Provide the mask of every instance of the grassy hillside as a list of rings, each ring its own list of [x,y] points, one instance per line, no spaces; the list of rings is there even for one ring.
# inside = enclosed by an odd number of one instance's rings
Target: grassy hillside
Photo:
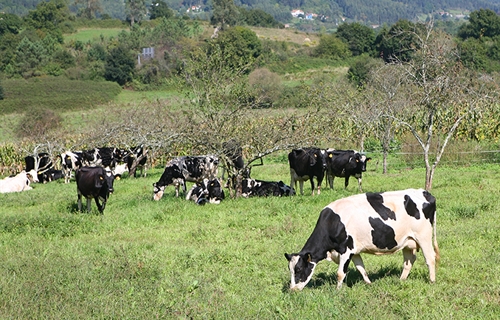
[[[367,286],[352,264],[342,290],[336,290],[336,264],[325,261],[320,263],[309,285],[302,292],[288,292],[290,276],[283,253],[298,252],[314,227],[321,208],[333,200],[356,193],[355,179],[347,190],[342,190],[342,181],[337,181],[335,190],[324,188],[320,196],[305,195],[288,198],[226,199],[219,205],[198,206],[183,199],[173,198],[173,187],[168,187],[165,197],[158,202],[152,201],[152,183],[159,179],[162,170],[150,171],[147,178],[118,180],[103,216],[97,216],[94,203],[92,214],[76,212],[76,185],[55,182],[45,185],[35,185],[33,190],[15,194],[0,194],[0,291],[0,318],[19,319],[47,318],[56,319],[120,318],[149,319],[195,318],[242,319],[437,319],[494,319],[500,312],[500,257],[497,253],[500,239],[497,224],[500,207],[499,168],[495,165],[481,166],[438,168],[432,193],[437,199],[437,232],[441,255],[436,284],[430,284],[421,251],[407,281],[399,281],[403,261],[401,252],[387,256],[364,256],[365,266],[373,283]],[[386,176],[370,167],[363,177],[365,191],[379,191],[422,186],[425,170],[391,170]],[[286,162],[265,162],[266,166],[253,168],[255,178],[288,181],[289,175]]]

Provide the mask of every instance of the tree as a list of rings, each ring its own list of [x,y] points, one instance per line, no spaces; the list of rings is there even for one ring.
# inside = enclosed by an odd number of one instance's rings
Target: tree
[[[20,18],[16,15],[12,14],[0,13],[0,37],[8,33],[13,34],[17,34],[20,32],[23,23],[21,18]]]
[[[213,6],[212,10],[213,12],[212,16],[210,20],[212,25],[220,27],[221,30],[225,30],[229,26],[235,26],[238,19],[239,13],[237,8],[235,4],[234,5],[234,0],[213,0]]]
[[[469,69],[465,69],[460,61],[456,45],[449,36],[441,32],[434,30],[432,20],[421,27],[417,27],[412,31],[405,31],[411,33],[409,37],[417,41],[417,49],[413,52],[411,60],[393,62],[393,64],[402,66],[406,75],[404,81],[407,99],[405,114],[397,116],[387,115],[396,119],[411,132],[422,149],[426,169],[425,184],[425,190],[431,190],[435,172],[448,143],[463,120],[467,118],[469,114],[480,114],[479,110],[492,102],[496,94],[496,85],[491,78],[482,76]]]
[[[111,50],[109,54],[106,59],[105,70],[105,79],[109,81],[114,81],[123,86],[128,82],[132,80],[134,74],[135,62],[135,58],[124,45],[119,45],[119,46]]]
[[[74,0],[74,4],[76,5],[80,5],[83,7],[80,11],[80,16],[81,16],[88,19],[95,19],[97,14],[101,12],[102,10],[100,0]]]
[[[479,39],[483,37],[492,37],[500,35],[500,18],[494,11],[487,9],[480,9],[480,10],[471,12],[469,18],[469,22],[461,26],[458,33],[458,37],[463,39],[472,38]]]
[[[339,38],[347,43],[351,52],[353,56],[357,56],[366,53],[370,53],[373,51],[375,38],[375,34],[372,28],[369,27],[356,22],[357,23],[347,23],[341,24],[338,28],[336,33]]]
[[[351,52],[350,52],[347,44],[341,40],[334,34],[330,34],[321,36],[320,41],[318,45],[314,51],[314,55],[321,58],[340,59],[344,59],[351,56]]]
[[[146,13],[147,11],[145,0],[126,0],[125,2],[127,14],[127,18],[130,23],[131,26],[134,26],[135,22],[140,22]]]
[[[153,1],[150,8],[150,19],[152,20],[160,18],[170,19],[174,16],[173,12],[164,1]]]
[[[386,62],[390,62],[394,60],[405,62],[411,60],[413,53],[420,48],[418,46],[420,44],[416,35],[420,32],[423,26],[422,24],[416,24],[407,20],[399,20],[389,28],[383,27],[376,38],[375,45],[379,54]]]
[[[236,26],[221,32],[217,38],[213,40],[213,44],[209,48],[209,53],[211,47],[216,46],[220,48],[222,53],[225,55],[226,63],[230,66],[238,69],[243,67],[247,71],[251,68],[256,59],[262,54],[262,45],[255,32],[247,28],[239,26]]]

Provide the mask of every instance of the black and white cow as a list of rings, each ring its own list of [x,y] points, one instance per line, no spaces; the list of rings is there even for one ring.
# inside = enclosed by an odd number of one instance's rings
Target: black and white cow
[[[291,187],[286,185],[283,181],[275,182],[247,178],[242,180],[242,196],[245,197],[279,196],[277,197],[294,195],[295,191]]]
[[[313,178],[316,177],[317,181],[317,193],[319,196],[321,189],[321,184],[323,180],[326,168],[326,159],[327,157],[326,150],[312,147],[312,148],[293,149],[288,155],[288,157],[290,168],[291,181],[290,185],[295,191],[297,181],[299,182],[301,195],[303,195],[303,185],[304,181],[311,180],[312,195],[314,195],[314,182]]]
[[[70,183],[72,172],[73,172],[80,168],[84,165],[84,161],[83,152],[79,151],[71,152],[73,151],[66,151],[60,154],[60,158],[63,172],[65,180],[65,183]]]
[[[291,283],[290,288],[302,290],[311,279],[316,265],[322,260],[326,259],[338,263],[337,280],[337,288],[341,287],[351,260],[362,275],[365,282],[370,283],[360,253],[368,253],[378,255],[389,254],[402,250],[404,259],[403,270],[400,279],[405,280],[409,274],[416,257],[416,251],[421,248],[429,271],[430,281],[435,283],[435,268],[436,262],[439,258],[439,251],[436,236],[436,202],[434,197],[428,192],[422,189],[408,189],[399,191],[360,194],[337,200],[331,203],[322,210],[314,230],[299,253],[293,254],[284,254],[288,261],[291,274]]]
[[[52,160],[50,154],[44,152],[36,154],[36,157],[30,155],[25,157],[25,172],[29,172],[33,170],[39,175],[38,180],[40,182],[46,182],[43,174],[53,168],[54,165]]]
[[[123,155],[124,151],[120,149],[112,147],[101,147],[99,148],[94,148],[83,152],[83,159],[86,164],[90,166],[100,166],[105,167],[114,168],[117,163],[123,160]]]
[[[217,176],[219,160],[217,156],[209,155],[202,156],[184,156],[175,158],[168,162],[164,171],[158,182],[153,184],[154,192],[153,200],[159,201],[162,197],[166,186],[174,184],[176,191],[176,197],[179,197],[179,188],[182,187],[184,193],[186,193],[186,181],[193,182],[199,182],[206,178],[209,179],[213,179]]]
[[[47,171],[39,175],[40,180],[44,182],[44,183],[53,181],[64,178],[65,176],[63,171],[61,170],[57,170],[53,168],[52,168]]]
[[[142,145],[135,147],[131,148],[129,152],[124,156],[124,160],[127,165],[129,171],[129,175],[135,178],[137,169],[139,168],[141,172],[140,176],[146,177],[147,161],[147,149]]]
[[[333,189],[334,177],[345,177],[345,189],[348,185],[350,176],[354,176],[358,181],[359,192],[362,192],[362,172],[366,172],[366,165],[370,158],[354,150],[341,150],[327,149],[327,169],[326,173],[328,182],[331,189]]]
[[[219,204],[225,197],[224,191],[218,178],[210,179],[205,178],[200,182],[196,182],[186,195],[186,200],[191,200],[200,205],[203,205],[207,203]]]
[[[109,168],[97,167],[89,167],[85,166],[77,170],[75,175],[77,187],[78,203],[78,210],[82,212],[82,206],[81,199],[83,195],[87,200],[87,211],[91,212],[91,200],[94,199],[100,213],[103,214],[109,195],[114,192],[113,181],[114,183],[114,176]],[[98,201],[101,200],[102,204]]]

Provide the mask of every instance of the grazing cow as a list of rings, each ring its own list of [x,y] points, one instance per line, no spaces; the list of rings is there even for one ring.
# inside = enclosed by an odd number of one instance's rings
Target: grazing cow
[[[114,176],[109,168],[97,167],[86,167],[88,166],[77,169],[75,176],[76,177],[78,200],[78,210],[82,212],[82,206],[81,199],[83,195],[87,200],[87,211],[91,212],[91,200],[94,199],[100,213],[103,214],[104,209],[109,196],[114,190],[113,186]],[[100,200],[102,201],[102,206],[99,201]]]
[[[345,177],[345,189],[348,185],[350,176],[354,176],[358,181],[359,192],[362,192],[362,172],[366,172],[366,165],[370,159],[356,151],[352,150],[339,150],[327,149],[327,178],[330,188],[333,189],[334,177]]]
[[[272,182],[247,178],[242,180],[242,196],[246,197],[279,196],[277,197],[294,195],[296,193],[292,188],[281,181],[277,182]]]
[[[205,178],[200,182],[196,182],[186,195],[186,200],[191,200],[200,205],[205,205],[203,204],[210,203],[219,204],[225,197],[224,191],[218,178],[210,179]]]
[[[65,179],[65,183],[69,183],[71,178],[71,175],[72,171],[75,171],[83,166],[84,161],[83,152],[78,151],[74,152],[70,151],[64,151],[60,156],[63,171]]]
[[[38,180],[40,182],[45,182],[43,174],[53,168],[54,165],[50,155],[44,152],[42,153],[38,153],[35,157],[30,155],[25,157],[25,165],[26,163],[25,172],[29,172],[33,170],[39,175]]]
[[[182,187],[184,194],[186,191],[185,181],[195,182],[199,182],[206,178],[209,179],[213,179],[217,176],[219,160],[217,156],[209,155],[203,156],[184,156],[175,158],[168,162],[164,171],[159,181],[153,184],[154,190],[154,195],[153,199],[157,201],[162,198],[166,186],[174,184],[176,191],[176,197],[179,197],[179,188]]]
[[[403,270],[400,279],[406,279],[416,258],[416,251],[421,247],[429,271],[430,281],[435,282],[435,265],[440,256],[436,236],[436,205],[435,198],[428,192],[422,189],[410,189],[398,191],[360,194],[337,200],[331,203],[322,210],[314,230],[300,252],[296,254],[284,254],[288,261],[291,274],[291,289],[303,289],[310,280],[317,264],[323,259],[332,260],[339,264],[337,275],[337,288],[341,287],[351,260],[362,275],[365,282],[370,283],[360,253],[368,253],[378,255],[389,254],[402,250],[404,259]]]
[[[38,176],[41,177],[40,181],[44,183],[50,182],[53,181],[64,178],[65,176],[63,171],[61,170],[57,170],[53,168],[52,168]]]
[[[147,149],[145,149],[143,145],[141,145],[130,149],[132,150],[123,158],[128,167],[130,176],[136,177],[136,171],[138,167],[141,172],[140,176],[146,177],[147,155]]]
[[[321,185],[326,169],[326,150],[312,147],[314,148],[293,149],[288,155],[288,157],[290,168],[291,181],[290,185],[295,191],[297,181],[299,181],[301,195],[303,195],[303,185],[304,181],[311,180],[312,195],[314,195],[314,182],[313,178],[317,177],[317,193],[319,196],[321,189]]]
[[[37,182],[37,176],[36,171],[32,169],[29,173],[24,170],[15,176],[11,177],[7,177],[0,180],[0,193],[4,193],[19,192],[33,189],[30,185],[31,180]]]

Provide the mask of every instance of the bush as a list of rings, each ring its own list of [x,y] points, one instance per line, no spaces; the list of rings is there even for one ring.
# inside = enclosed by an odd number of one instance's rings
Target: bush
[[[51,131],[59,127],[62,121],[62,119],[60,115],[49,109],[35,109],[25,113],[16,130],[16,134],[21,138],[38,138],[45,135]]]
[[[257,103],[257,107],[272,107],[273,105],[279,98],[283,89],[283,87],[281,83],[281,79],[279,75],[270,71],[266,68],[259,68],[250,73],[249,78],[249,84],[251,88],[253,94]]]

